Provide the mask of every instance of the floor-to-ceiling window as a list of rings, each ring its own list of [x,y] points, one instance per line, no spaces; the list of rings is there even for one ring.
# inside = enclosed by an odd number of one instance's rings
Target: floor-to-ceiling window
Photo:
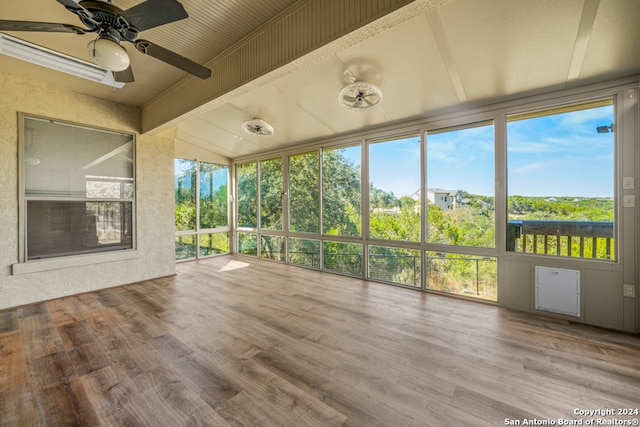
[[[278,261],[286,262],[285,240],[283,232],[284,204],[285,197],[284,190],[284,182],[283,161],[282,156],[257,162],[251,162],[237,165],[237,247],[237,252]]]
[[[311,268],[367,278],[397,285],[494,301],[498,298],[499,259],[524,255],[613,260],[618,256],[614,236],[615,199],[614,100],[610,98],[600,101],[515,113],[510,110],[492,110],[461,117],[381,130],[339,141],[320,143],[309,149],[237,164],[237,252]]]
[[[259,212],[260,222],[259,227],[263,232],[260,236],[260,257],[280,261],[285,261],[285,241],[284,236],[272,232],[281,232],[283,229],[283,209],[284,193],[283,170],[283,161],[281,157],[270,159],[261,161],[259,169],[260,207]]]
[[[257,174],[258,162],[251,162],[236,166],[237,186],[237,201],[236,208],[237,234],[237,252],[249,255],[257,255],[257,234],[255,234],[258,224],[258,195],[257,191],[258,187]]]
[[[426,200],[427,204],[426,227],[426,239],[430,247],[425,256],[427,288],[446,292],[495,300],[497,296],[497,260],[496,256],[482,255],[476,248],[495,248],[495,197],[494,182],[495,155],[494,126],[492,121],[483,122],[431,130],[426,133],[426,163],[427,177]]]
[[[174,165],[176,252],[176,260],[183,260],[192,259],[229,252],[229,220],[228,197],[229,169],[228,165],[219,164],[188,159],[175,158]]]
[[[368,260],[368,278],[410,286],[421,287],[422,262],[419,250],[393,245],[393,242],[412,242],[419,243],[421,238],[420,184],[421,178],[421,142],[419,133],[407,134],[368,142],[368,157],[369,191],[368,196],[369,206],[368,211],[369,239],[389,242],[368,246],[367,256]]]
[[[292,155],[288,157],[289,209],[289,230],[291,235],[288,239],[288,262],[297,265],[318,269],[320,265],[320,241],[318,237],[320,230],[320,187],[319,183],[320,177],[319,151],[312,152]]]
[[[322,150],[322,234],[328,236],[322,241],[323,253],[322,269],[352,275],[362,275],[363,269],[363,243],[348,241],[362,236],[362,225],[361,144],[344,146],[326,148]]]

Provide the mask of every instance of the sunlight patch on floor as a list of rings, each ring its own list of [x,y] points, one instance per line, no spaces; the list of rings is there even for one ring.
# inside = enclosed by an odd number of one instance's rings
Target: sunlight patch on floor
[[[217,271],[221,272],[235,270],[240,268],[244,268],[250,266],[250,264],[245,262],[235,260],[231,260],[228,262]]]

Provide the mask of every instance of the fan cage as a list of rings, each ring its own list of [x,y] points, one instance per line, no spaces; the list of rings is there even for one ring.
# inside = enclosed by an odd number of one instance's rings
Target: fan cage
[[[362,82],[356,82],[346,86],[339,92],[338,99],[339,104],[344,108],[350,111],[361,112],[370,110],[379,105],[382,100],[382,92],[380,88],[372,83]],[[349,101],[346,97],[355,99],[355,101]]]
[[[253,119],[242,122],[242,129],[247,133],[251,135],[259,136],[264,137],[268,137],[273,136],[274,132],[274,128],[263,119]]]

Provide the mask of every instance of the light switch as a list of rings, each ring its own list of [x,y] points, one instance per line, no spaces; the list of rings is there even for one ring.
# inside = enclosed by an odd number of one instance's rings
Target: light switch
[[[635,196],[631,195],[627,195],[623,196],[623,207],[627,208],[631,208],[635,207]]]
[[[634,183],[634,177],[623,177],[623,189],[628,190],[634,189],[635,188]]]

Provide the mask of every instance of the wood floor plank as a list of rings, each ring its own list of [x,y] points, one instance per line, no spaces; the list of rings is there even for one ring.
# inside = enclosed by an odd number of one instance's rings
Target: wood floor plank
[[[49,315],[51,320],[55,326],[59,326],[78,321],[80,319],[80,315],[74,312],[73,306],[71,302],[76,298],[74,297],[70,297],[65,299],[54,299],[43,303]]]
[[[15,309],[0,311],[0,337],[5,334],[11,333],[18,329],[19,326],[18,321],[18,311],[19,310]]]
[[[263,413],[275,412],[280,418],[280,425],[331,426],[339,426],[345,421],[346,416],[302,389],[297,387],[251,360],[240,360],[223,366],[221,370],[226,371],[227,375],[233,375],[246,394]]]
[[[19,318],[20,331],[22,335],[25,354],[27,358],[34,359],[64,350],[64,346],[57,330],[45,310],[43,310],[36,314]]]
[[[158,415],[164,425],[205,426],[217,426],[224,427],[230,425],[191,388],[172,372],[163,367],[158,367],[134,378],[133,380],[145,399]]]
[[[121,373],[117,368],[107,367],[83,376],[79,381],[101,426],[151,426],[163,425],[157,413],[149,405],[130,379]]]
[[[27,383],[28,375],[22,340],[22,336],[18,333],[14,333],[9,335],[0,336],[0,392],[6,392],[23,385]]]
[[[27,382],[17,387],[12,388],[5,391],[0,391],[0,425],[4,427],[19,427],[32,426],[36,425],[34,405],[31,388]]]
[[[168,362],[174,372],[182,377],[185,382],[209,405],[214,409],[218,408],[224,403],[242,391],[234,379],[226,378],[216,366],[203,359],[199,359],[192,355],[187,356]]]
[[[184,425],[189,426],[502,426],[506,419],[581,419],[573,413],[574,408],[638,407],[640,392],[640,336],[616,332],[442,296],[240,256],[222,256],[177,265],[177,275],[0,311],[0,426],[47,426],[51,425],[134,426]]]
[[[83,391],[80,387],[77,381],[77,377],[63,378],[59,383],[54,383],[34,389],[32,393],[32,399],[35,415],[35,424],[41,426],[56,425],[54,426],[76,425],[80,426],[89,425],[99,425],[95,414],[93,405],[90,405]]]

